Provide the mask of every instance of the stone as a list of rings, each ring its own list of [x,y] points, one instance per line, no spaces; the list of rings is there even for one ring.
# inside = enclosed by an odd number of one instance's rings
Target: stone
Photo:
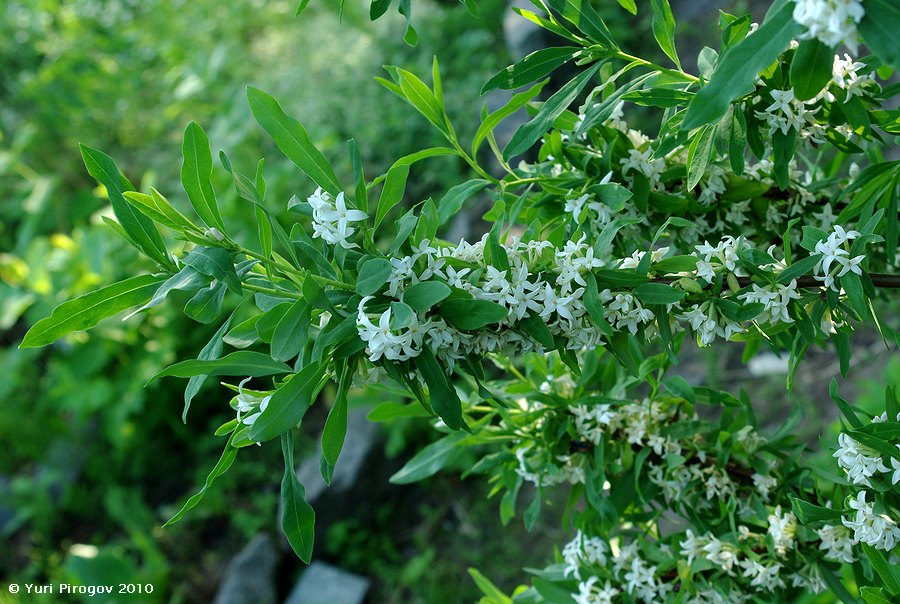
[[[261,533],[255,536],[229,563],[213,604],[275,604],[278,600],[274,576],[279,554],[274,540],[267,533]]]
[[[370,581],[363,577],[322,562],[313,561],[303,573],[284,604],[362,604],[370,585]]]

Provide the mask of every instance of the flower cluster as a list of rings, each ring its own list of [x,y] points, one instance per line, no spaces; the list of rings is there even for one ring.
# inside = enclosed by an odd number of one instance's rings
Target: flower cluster
[[[850,272],[861,275],[862,271],[860,264],[865,259],[865,255],[858,255],[851,258],[847,243],[860,236],[860,232],[853,230],[847,231],[839,225],[834,225],[832,233],[826,238],[818,242],[815,247],[815,254],[821,254],[822,258],[815,268],[815,275],[817,280],[823,281],[825,287],[837,290],[834,284],[835,278],[839,278]]]
[[[858,36],[856,26],[865,14],[861,0],[797,0],[793,13],[793,19],[798,23],[806,27],[808,31],[801,34],[800,39],[808,39],[817,38],[828,47],[835,47],[842,43],[847,45],[854,54],[857,50]]]
[[[326,242],[332,245],[339,245],[347,250],[359,246],[349,241],[355,232],[355,228],[349,224],[367,220],[368,215],[360,210],[347,208],[343,191],[334,198],[319,187],[307,200],[312,210],[312,224],[314,232],[313,236],[322,238]]]

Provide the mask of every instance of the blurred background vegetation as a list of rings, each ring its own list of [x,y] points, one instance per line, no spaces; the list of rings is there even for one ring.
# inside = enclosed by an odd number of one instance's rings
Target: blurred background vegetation
[[[503,33],[504,1],[481,1],[481,19],[475,19],[455,0],[414,2],[417,48],[402,43],[403,17],[395,14],[370,24],[364,2],[347,2],[341,20],[331,2],[312,2],[301,17],[295,17],[296,0],[6,0],[0,21],[0,361],[2,367],[0,427],[0,582],[153,583],[155,594],[138,601],[211,602],[229,558],[260,530],[277,534],[277,500],[281,461],[277,447],[250,447],[184,522],[165,529],[159,527],[202,482],[223,444],[211,433],[232,414],[225,389],[209,385],[195,400],[186,426],[181,420],[183,383],[171,379],[145,384],[162,366],[195,355],[216,329],[184,318],[175,293],[163,306],[124,322],[115,319],[42,350],[16,349],[27,328],[64,300],[151,268],[102,221],[110,207],[81,164],[78,142],[108,152],[141,191],[153,186],[185,208],[179,180],[181,133],[190,119],[201,123],[215,150],[225,149],[236,170],[250,174],[264,155],[271,210],[291,222],[285,206],[293,193],[305,198],[314,186],[283,157],[250,117],[243,86],[253,84],[276,96],[290,114],[298,116],[342,177],[351,174],[345,140],[357,138],[370,177],[384,171],[397,157],[440,143],[430,126],[373,80],[387,63],[427,75],[434,54],[439,55],[447,105],[464,138],[477,123],[481,84],[510,61]],[[371,602],[468,602],[478,598],[464,568],[475,565],[505,588],[513,587],[524,565],[542,565],[551,551],[552,529],[540,529],[545,549],[514,522],[510,530],[498,527],[496,501],[485,501],[486,484],[459,481],[447,476],[388,492],[318,536],[317,556],[374,579]],[[439,194],[467,177],[465,165],[441,157],[415,167],[408,196],[416,200]],[[383,445],[388,458],[402,458],[434,437],[425,421],[405,420],[389,425]],[[235,194],[221,169],[216,183],[225,221],[236,239],[252,240],[253,210]],[[633,27],[613,1],[603,10],[623,44],[652,56],[646,20]],[[698,39],[715,39],[715,13],[710,12],[699,25],[678,30]],[[714,380],[729,380],[722,358],[700,365]],[[286,593],[301,566],[294,562],[278,571]],[[861,389],[877,399],[881,389]],[[880,367],[869,381],[881,380]]]

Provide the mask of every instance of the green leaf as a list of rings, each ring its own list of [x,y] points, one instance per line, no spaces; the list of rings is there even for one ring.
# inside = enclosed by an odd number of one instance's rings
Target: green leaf
[[[409,460],[400,470],[390,477],[389,482],[393,484],[408,484],[422,480],[435,474],[447,465],[452,462],[458,449],[455,449],[460,442],[469,435],[463,432],[454,432],[425,447]]]
[[[210,180],[212,172],[212,159],[208,138],[202,128],[195,122],[191,121],[185,130],[182,147],[183,159],[181,178],[183,186],[189,197],[191,203],[196,212],[207,226],[219,229],[222,233],[226,232],[221,218],[213,188]]]
[[[605,317],[604,308],[599,296],[597,281],[593,275],[589,275],[586,279],[587,286],[584,297],[584,302],[592,321],[597,327],[599,331],[608,337],[613,335],[612,329]]]
[[[636,90],[623,95],[621,99],[643,106],[649,106],[667,108],[685,105],[693,98],[694,94],[680,90],[661,88],[656,89],[646,89]]]
[[[590,0],[548,0],[547,4],[553,9],[558,12],[567,20],[574,25],[591,40],[613,49],[618,48],[603,20],[593,7]]]
[[[408,71],[397,68],[396,72],[400,89],[405,99],[431,123],[442,132],[447,132],[447,125],[443,110],[437,101],[431,89],[415,75]]]
[[[516,112],[538,95],[549,80],[549,78],[539,82],[526,91],[515,94],[512,97],[505,105],[484,117],[473,138],[471,149],[471,153],[474,158],[482,143],[503,120]]]
[[[633,293],[636,298],[642,302],[648,304],[672,304],[677,302],[685,297],[687,292],[662,283],[643,283],[635,288]]]
[[[191,509],[195,507],[200,501],[216,479],[227,471],[233,463],[237,455],[238,449],[232,446],[234,435],[232,434],[229,438],[224,450],[219,460],[207,477],[203,487],[194,495],[187,500],[178,513],[177,513],[162,526],[168,526],[177,522]]]
[[[401,201],[406,187],[406,183],[409,172],[409,165],[394,165],[389,170],[385,179],[384,185],[376,208],[375,227],[377,228],[391,209]]]
[[[182,261],[186,265],[205,275],[215,278],[226,285],[230,291],[241,296],[242,291],[241,282],[233,263],[233,252],[222,248],[203,247],[197,246]]]
[[[111,316],[147,301],[159,287],[165,276],[144,275],[130,278],[83,295],[60,305],[53,310],[50,316],[40,320],[28,330],[18,348],[31,348],[45,346],[72,332],[86,330],[96,325],[101,319]]]
[[[368,201],[366,184],[364,170],[361,155],[355,139],[350,139],[347,143],[354,175],[356,181],[355,198],[357,208],[368,213]]]
[[[125,233],[128,240],[146,255],[166,268],[174,268],[174,264],[168,254],[164,242],[153,221],[138,210],[124,198],[124,192],[132,190],[131,183],[121,174],[113,159],[101,151],[80,145],[83,160],[90,175],[106,188],[108,197],[119,225]]]
[[[287,361],[296,357],[308,342],[308,333],[311,320],[311,311],[307,302],[300,298],[290,306],[278,322],[273,333],[271,343],[271,357],[278,361]]]
[[[840,510],[818,506],[803,500],[791,494],[788,494],[794,513],[802,524],[809,524],[819,522],[835,522],[842,518],[843,512]]]
[[[800,245],[805,249],[811,252],[815,249],[817,243],[823,240],[828,236],[827,232],[816,227],[808,226],[802,226],[802,239]]]
[[[318,363],[312,363],[293,376],[278,388],[272,395],[267,407],[253,423],[250,432],[250,438],[257,442],[263,442],[290,430],[300,422],[313,401],[318,392],[318,388],[324,369]]]
[[[682,126],[686,131],[715,121],[724,115],[730,104],[737,97],[753,92],[757,75],[771,65],[790,43],[804,28],[792,19],[794,6],[793,2],[785,2],[754,32],[726,51],[719,61],[710,81],[700,89],[688,107]]]
[[[583,49],[579,47],[567,46],[544,48],[531,53],[516,63],[505,68],[490,78],[481,91],[482,96],[489,91],[497,88],[511,90],[541,79],[559,67],[573,59]]]
[[[803,101],[811,99],[830,83],[832,76],[832,70],[834,59],[834,49],[827,46],[815,38],[801,42],[795,53],[791,63],[790,72],[790,82],[797,99]]]
[[[332,168],[327,160],[311,141],[305,129],[298,121],[284,113],[280,105],[274,98],[254,87],[248,87],[247,92],[251,111],[259,124],[273,139],[282,152],[320,187],[335,196],[343,190]]]
[[[198,360],[213,360],[219,358],[224,347],[223,337],[228,330],[235,314],[233,313],[219,328],[209,341],[201,350],[198,356]],[[192,401],[208,377],[207,375],[198,375],[190,378],[184,393],[184,406],[182,416],[182,420],[185,424],[187,416]]]
[[[208,360],[199,359],[182,361],[166,368],[154,376],[150,381],[163,377],[173,377],[186,378],[203,375],[212,376],[225,375],[258,377],[290,372],[291,368],[285,364],[274,360],[269,355],[252,351],[236,351],[225,356],[220,359]]]
[[[271,257],[273,248],[273,231],[271,223],[267,214],[261,207],[257,206],[254,208],[257,225],[257,231],[261,249],[264,256]]]
[[[829,386],[829,396],[836,404],[851,426],[858,429],[863,427],[863,424],[853,409],[839,394],[837,380],[833,377]]]
[[[653,264],[653,272],[660,274],[677,273],[687,271],[692,271],[696,269],[698,258],[694,256],[679,255],[663,259]]]
[[[413,309],[418,312],[426,312],[448,297],[452,290],[444,283],[437,281],[423,281],[408,287],[403,294],[403,301]]]
[[[351,384],[350,365],[344,364],[339,381],[337,396],[326,420],[322,435],[322,451],[325,461],[333,466],[336,464],[346,436],[348,407],[347,394]]]
[[[780,273],[778,280],[779,284],[787,285],[793,280],[799,277],[807,274],[811,272],[815,266],[821,259],[821,254],[814,254],[814,255],[804,258],[793,263]]]
[[[851,306],[859,315],[863,319],[868,318],[868,306],[860,277],[853,272],[849,272],[839,279],[840,285],[846,292]]]
[[[294,551],[303,562],[308,564],[312,558],[315,530],[315,513],[312,507],[305,499],[305,491],[302,485],[297,480],[293,454],[293,440],[290,433],[281,434],[281,443],[285,467],[281,485],[281,521],[282,529],[289,543]]]
[[[900,594],[900,580],[896,567],[889,562],[883,551],[877,550],[871,546],[864,543],[860,545],[874,568],[884,582],[884,586],[891,595],[895,596]]]
[[[484,300],[453,298],[442,302],[440,306],[440,313],[451,325],[461,330],[476,330],[491,324],[500,322],[508,316],[508,310],[495,302]]]
[[[651,5],[653,13],[652,24],[652,29],[656,40],[662,50],[673,62],[681,71],[681,65],[677,55],[674,39],[675,20],[668,0],[651,0]]]
[[[687,165],[688,174],[687,183],[687,189],[693,189],[700,181],[704,175],[713,151],[713,145],[715,129],[713,125],[707,125],[692,140],[688,150]]]
[[[225,287],[222,283],[214,282],[208,287],[202,289],[195,294],[185,305],[183,310],[185,315],[203,324],[208,324],[215,320],[219,315],[221,311],[225,293]]]
[[[548,131],[557,117],[561,114],[574,102],[578,95],[600,68],[603,63],[596,63],[563,86],[543,104],[534,118],[530,121],[518,127],[503,151],[503,158],[508,161],[509,159],[525,152]]]
[[[449,428],[453,430],[458,430],[466,426],[462,417],[461,402],[456,390],[450,382],[443,368],[437,360],[429,347],[425,346],[419,356],[415,357],[415,363],[425,381],[429,391],[429,400],[433,409]]]
[[[157,223],[162,224],[177,231],[181,231],[188,228],[198,229],[193,223],[181,214],[159,193],[152,187],[150,195],[133,191],[127,191],[123,194],[124,198],[146,216]]]
[[[438,212],[440,224],[444,224],[453,216],[457,214],[467,200],[490,184],[489,181],[482,179],[473,179],[455,186],[448,190],[438,203]]]
[[[356,290],[360,295],[365,296],[372,295],[386,285],[388,279],[391,273],[391,263],[385,258],[368,256],[361,260],[358,277],[356,285]]]
[[[891,601],[888,595],[880,588],[869,586],[860,587],[860,594],[866,604],[891,604]]]
[[[554,338],[546,324],[539,316],[529,313],[521,320],[516,324],[526,333],[545,348],[552,351],[556,346]]]
[[[633,15],[637,15],[637,8],[635,0],[617,0],[618,4]]]
[[[900,70],[900,47],[897,43],[897,28],[900,23],[900,8],[895,0],[866,0],[864,5],[865,13],[858,25],[858,29],[864,40],[865,45],[887,64],[896,70]]]
[[[467,571],[475,583],[478,588],[486,597],[480,600],[478,604],[512,604],[513,600],[506,596],[503,592],[478,570],[470,567]]]

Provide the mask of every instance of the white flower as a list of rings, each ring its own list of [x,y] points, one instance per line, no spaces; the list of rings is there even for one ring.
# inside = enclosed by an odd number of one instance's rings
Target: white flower
[[[841,433],[838,437],[839,447],[833,455],[838,461],[838,465],[847,472],[849,479],[855,484],[870,485],[869,479],[878,472],[891,472],[884,464],[882,459],[878,452],[862,445],[845,433]]]
[[[576,604],[612,604],[613,598],[620,593],[619,589],[612,586],[608,579],[603,587],[598,584],[599,580],[595,575],[578,584],[578,594],[573,594],[572,597]]]
[[[359,209],[347,209],[343,191],[334,198],[319,187],[307,200],[313,211],[313,237],[319,237],[331,245],[339,245],[347,250],[358,246],[347,241],[355,232],[355,228],[349,225],[353,222],[363,221],[368,218],[367,214]]]
[[[262,397],[245,392],[243,388],[244,384],[250,381],[251,377],[247,377],[239,383],[238,389],[239,393],[236,399],[237,421],[245,425],[252,426],[256,420],[267,407],[271,399],[271,395]]]
[[[854,542],[848,529],[844,526],[828,524],[815,531],[821,540],[819,549],[825,553],[825,557],[833,561],[848,563],[849,564],[855,562],[855,557],[853,551]]]
[[[857,50],[858,36],[856,25],[861,20],[865,13],[860,0],[797,0],[793,13],[793,19],[798,23],[806,27],[808,31],[797,37],[801,39],[817,38],[827,46],[833,47],[843,43],[847,45],[855,55]]]
[[[788,549],[793,548],[797,527],[796,517],[790,512],[786,512],[783,516],[780,504],[775,509],[773,513],[768,516],[768,534],[772,537],[776,552],[780,555],[785,555]]]
[[[661,158],[652,159],[653,149],[649,147],[646,150],[630,149],[628,158],[623,158],[619,161],[622,166],[622,175],[631,183],[634,179],[628,176],[628,172],[635,171],[640,173],[649,179],[652,188],[656,189],[660,184],[660,178],[665,166],[665,161]]]
[[[759,495],[762,500],[764,501],[768,500],[770,489],[777,487],[778,482],[774,477],[762,475],[758,473],[753,473],[752,479]]]

